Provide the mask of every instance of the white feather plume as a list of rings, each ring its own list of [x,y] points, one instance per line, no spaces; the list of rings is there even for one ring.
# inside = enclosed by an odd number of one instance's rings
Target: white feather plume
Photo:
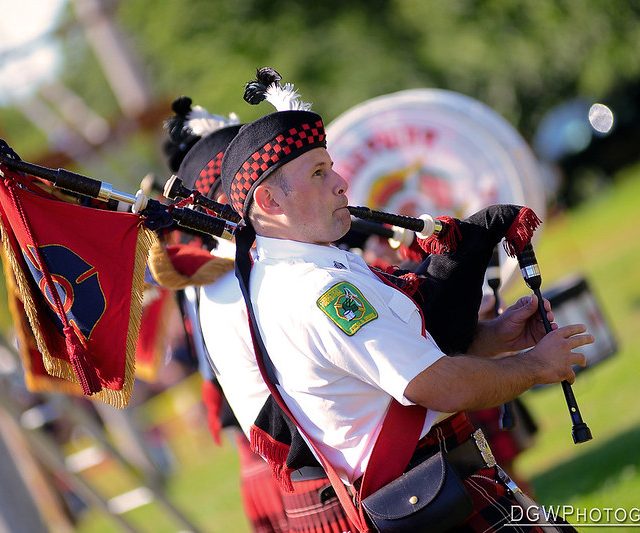
[[[298,110],[307,111],[311,109],[311,103],[308,103],[301,100],[299,94],[291,83],[286,83],[282,86],[277,83],[273,83],[268,86],[265,99],[271,103],[275,107],[277,111]]]
[[[192,109],[187,115],[187,120],[184,127],[189,130],[195,135],[203,137],[212,133],[222,128],[240,123],[237,115],[233,113],[226,117],[209,113],[204,107],[196,105]]]

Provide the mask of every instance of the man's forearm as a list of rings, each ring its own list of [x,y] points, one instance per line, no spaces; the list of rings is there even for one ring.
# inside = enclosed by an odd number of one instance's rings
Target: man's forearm
[[[525,354],[518,354],[497,360],[486,359],[482,357],[469,356],[443,357],[412,380],[405,391],[405,396],[412,401],[425,407],[444,412],[453,412],[465,410],[474,410],[496,406],[514,399],[536,383],[536,370]]]

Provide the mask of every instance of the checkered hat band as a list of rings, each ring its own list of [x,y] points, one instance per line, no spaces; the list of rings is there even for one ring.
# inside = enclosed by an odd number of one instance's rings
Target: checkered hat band
[[[224,152],[220,151],[215,157],[210,160],[200,172],[198,177],[195,182],[195,189],[203,195],[207,195],[209,191],[221,174],[221,164]]]
[[[313,145],[324,145],[325,135],[322,121],[319,120],[312,124],[306,123],[297,125],[278,135],[246,159],[232,181],[230,189],[232,205],[237,212],[242,213],[245,200],[252,187],[267,170],[276,164],[282,159],[303,148]]]

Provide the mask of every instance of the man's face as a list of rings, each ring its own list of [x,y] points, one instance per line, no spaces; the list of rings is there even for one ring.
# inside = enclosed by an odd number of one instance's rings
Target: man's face
[[[302,242],[326,244],[337,240],[347,232],[351,223],[350,213],[346,207],[348,203],[346,193],[348,186],[346,181],[332,169],[333,163],[325,148],[314,148],[280,168],[281,178],[281,186],[276,191],[276,199],[282,209],[287,234],[282,237]]]

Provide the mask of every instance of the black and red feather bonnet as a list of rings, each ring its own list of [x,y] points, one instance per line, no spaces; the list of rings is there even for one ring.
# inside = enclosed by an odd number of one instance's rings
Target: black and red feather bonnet
[[[240,215],[245,216],[251,203],[253,192],[258,185],[278,168],[312,149],[320,147],[326,148],[326,140],[323,121],[319,115],[310,111],[310,104],[301,101],[298,94],[290,83],[280,84],[281,76],[271,67],[258,68],[256,79],[246,84],[244,99],[254,105],[266,100],[273,104],[278,111],[243,126],[226,151],[222,163],[222,184],[231,204]]]
[[[196,190],[203,195],[213,198],[220,185],[221,163],[225,151],[240,129],[237,117],[232,114],[228,118],[211,114],[201,106],[191,106],[192,100],[184,95],[173,101],[172,109],[176,114],[165,122],[168,138],[163,146],[169,168],[181,178],[185,187]]]

